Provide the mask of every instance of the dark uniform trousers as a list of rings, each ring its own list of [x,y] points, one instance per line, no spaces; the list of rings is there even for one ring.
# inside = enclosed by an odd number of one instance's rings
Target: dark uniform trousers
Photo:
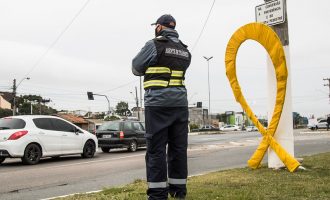
[[[184,198],[187,192],[186,187],[187,173],[187,162],[188,128],[188,107],[154,107],[150,106],[145,108],[145,114],[146,132],[147,144],[146,163],[148,187],[147,194],[149,200],[162,200],[168,198],[168,192],[172,196]],[[166,154],[166,145],[168,145],[167,150],[167,157]]]

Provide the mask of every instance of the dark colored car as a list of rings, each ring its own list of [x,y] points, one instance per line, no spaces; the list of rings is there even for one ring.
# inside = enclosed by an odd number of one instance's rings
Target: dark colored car
[[[96,134],[98,141],[99,146],[103,152],[108,152],[114,148],[126,148],[132,152],[136,151],[138,147],[146,146],[145,130],[143,122],[135,121],[111,121],[103,124],[96,130]]]

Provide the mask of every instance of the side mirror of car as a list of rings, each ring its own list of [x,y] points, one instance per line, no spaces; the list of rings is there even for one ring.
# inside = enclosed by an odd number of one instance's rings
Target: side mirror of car
[[[77,135],[79,135],[80,130],[75,127],[73,128],[73,132]]]

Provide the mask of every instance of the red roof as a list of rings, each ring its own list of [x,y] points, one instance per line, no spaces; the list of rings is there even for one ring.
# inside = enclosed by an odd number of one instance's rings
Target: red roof
[[[79,124],[88,124],[88,121],[86,120],[82,117],[76,116],[69,114],[58,114],[58,117],[60,117],[66,120],[72,122],[70,123]]]

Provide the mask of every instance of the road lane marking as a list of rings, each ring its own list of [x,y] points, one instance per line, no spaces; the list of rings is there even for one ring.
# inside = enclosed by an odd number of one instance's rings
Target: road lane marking
[[[329,131],[302,131],[298,133],[303,134],[320,134],[324,133],[325,134],[330,133]]]
[[[236,142],[230,141],[232,142],[228,142],[231,144],[235,146],[244,146],[244,144]]]
[[[123,159],[137,157],[146,155],[144,153],[143,154],[139,154],[135,155],[126,156],[115,158],[106,159],[98,160],[83,162],[68,164],[53,166],[41,167],[37,169],[40,170],[52,168],[52,169],[57,168],[72,166],[84,164],[96,163],[101,162],[107,161],[111,161]],[[22,170],[17,171],[15,172],[19,172],[31,170],[32,169],[24,169]],[[0,174],[5,173],[7,174],[9,172],[1,172]]]
[[[136,157],[143,156],[146,154],[142,153],[144,154],[130,155],[132,156],[126,156],[115,158],[106,159],[100,160],[89,161],[85,162],[75,163],[62,165],[51,167],[46,167],[42,169],[51,168],[57,168],[61,167],[74,166],[76,165],[87,164],[100,162],[109,161],[118,160],[122,159]]]

